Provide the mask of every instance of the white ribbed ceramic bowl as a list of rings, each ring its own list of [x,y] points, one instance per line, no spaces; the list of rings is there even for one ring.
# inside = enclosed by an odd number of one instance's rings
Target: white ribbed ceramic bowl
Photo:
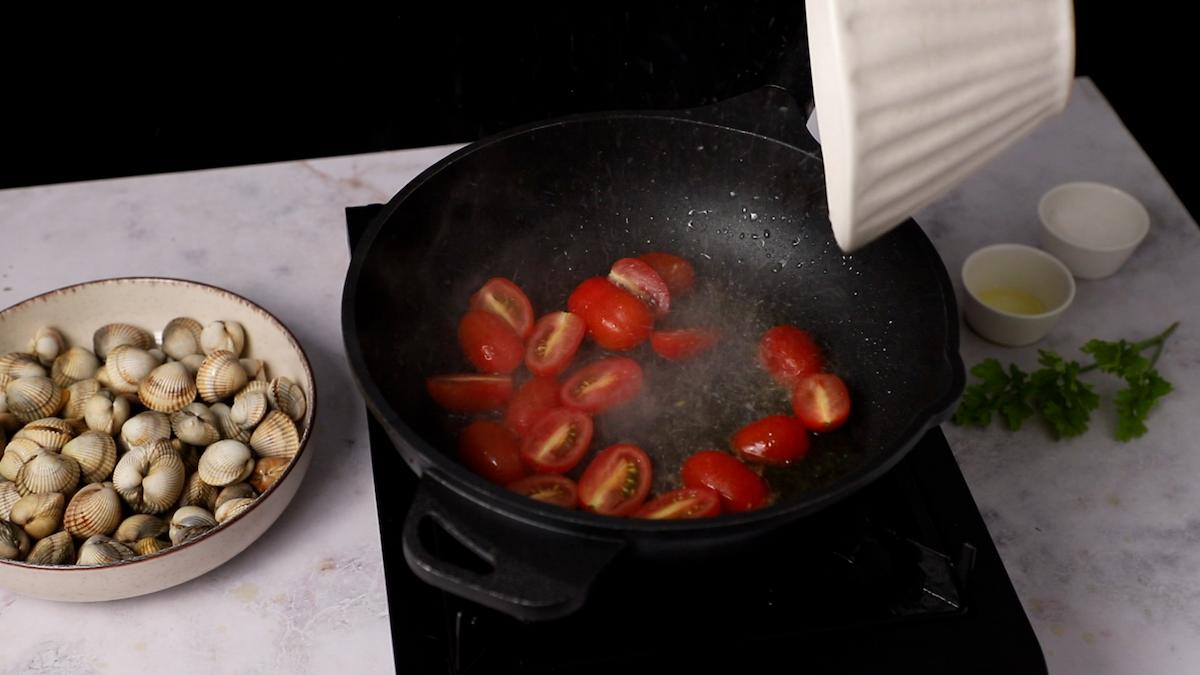
[[[257,499],[252,507],[193,540],[144,557],[106,566],[41,566],[0,559],[0,586],[20,594],[61,601],[102,601],[142,595],[178,585],[210,571],[245,549],[277,519],[296,493],[312,456],[306,449],[316,408],[315,385],[308,360],[297,340],[284,325],[264,309],[242,297],[222,289],[190,281],[158,278],[120,278],[90,282],[51,291],[0,311],[0,353],[26,350],[29,340],[41,326],[58,327],[69,344],[91,347],[93,330],[109,322],[124,322],[140,326],[160,337],[162,327],[175,316],[189,316],[205,324],[216,319],[241,322],[247,335],[244,356],[265,360],[270,377],[285,376],[302,385],[308,398],[307,413],[300,424],[300,450],[278,481]]]

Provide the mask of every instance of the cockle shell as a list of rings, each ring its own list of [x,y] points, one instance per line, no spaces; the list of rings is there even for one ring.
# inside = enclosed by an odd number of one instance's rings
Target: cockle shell
[[[92,377],[68,385],[65,394],[66,401],[62,411],[62,416],[67,419],[84,419],[86,405],[89,399],[101,390],[100,382]]]
[[[235,398],[230,410],[230,420],[243,429],[252,429],[260,423],[267,413],[269,406],[267,394],[261,391],[248,391],[243,390]]]
[[[65,348],[65,341],[61,333],[53,327],[44,327],[39,329],[29,344],[28,351],[35,356],[42,366],[49,367]]]
[[[50,417],[31,421],[13,436],[14,440],[21,438],[28,438],[42,447],[55,450],[60,450],[76,435],[73,428],[68,422],[59,418]]]
[[[31,541],[24,529],[6,520],[0,520],[0,559],[15,560],[21,560],[30,552]]]
[[[255,466],[250,447],[243,443],[235,440],[222,440],[209,446],[200,457],[197,472],[205,483],[218,487],[240,482],[249,476]]]
[[[120,433],[131,412],[131,405],[127,398],[116,396],[111,392],[106,390],[101,390],[91,397],[84,406],[84,418],[88,428],[95,431],[114,435]]]
[[[221,439],[216,415],[209,410],[208,406],[200,402],[193,402],[170,415],[171,428],[177,438],[182,441],[194,445],[207,446]]]
[[[240,356],[243,350],[245,342],[245,335],[243,327],[236,321],[215,321],[205,326],[202,331],[200,339],[201,350],[208,356],[218,351],[229,351],[236,357]]]
[[[260,457],[292,457],[299,449],[299,435],[295,425],[287,415],[279,411],[271,410],[255,429],[250,439],[250,445]]]
[[[164,536],[168,531],[168,522],[157,516],[148,514],[136,514],[122,520],[112,536],[123,543],[132,544],[143,538]]]
[[[194,445],[184,443],[177,438],[172,438],[170,441],[171,446],[179,455],[185,467],[185,473],[190,474],[196,471],[202,451]]]
[[[144,411],[127,420],[121,428],[120,438],[123,445],[126,449],[131,449],[149,444],[156,441],[169,439],[171,435],[171,427],[169,418],[165,413],[154,411]]]
[[[269,386],[269,381],[263,380],[251,380],[237,393],[241,394],[255,392],[261,392],[268,395],[268,401],[269,399],[269,394],[267,394]]]
[[[248,358],[240,358],[239,362],[246,373],[249,381],[264,381],[268,380],[266,370],[266,365],[264,361],[258,359]]]
[[[26,423],[39,419],[54,416],[60,409],[64,401],[63,390],[45,376],[30,376],[13,380],[6,388],[7,407],[19,420]]]
[[[282,475],[291,461],[291,457],[262,457],[257,460],[254,470],[248,480],[249,484],[261,494],[271,487]]]
[[[185,506],[175,511],[171,519],[169,527],[169,535],[173,544],[178,545],[193,539],[216,527],[218,523],[213,515],[205,509],[195,506]]]
[[[149,409],[166,413],[170,413],[180,410],[195,399],[197,392],[195,380],[181,363],[169,362],[156,367],[138,386],[138,399]]]
[[[74,537],[82,539],[98,534],[111,535],[122,521],[121,499],[111,482],[89,484],[79,490],[67,506],[63,519],[64,529]]]
[[[252,507],[255,502],[254,498],[236,498],[227,501],[217,508],[214,514],[215,518],[218,523],[223,523],[227,520],[243,512]]]
[[[80,546],[77,561],[77,565],[104,565],[136,557],[136,552],[128,546],[105,535],[97,534],[91,536]]]
[[[32,539],[37,540],[48,536],[59,529],[63,519],[65,499],[62,493],[47,493],[43,494],[30,494],[23,497],[12,507],[9,521],[16,525],[21,526]]]
[[[203,326],[196,320],[186,317],[177,317],[168,322],[162,331],[162,350],[168,356],[177,360],[182,359],[189,355],[202,353],[200,342]]]
[[[8,520],[12,507],[21,497],[21,496],[14,483],[8,480],[0,480],[0,520]]]
[[[8,384],[12,382],[15,379],[10,375],[6,373],[0,375],[0,412],[7,413],[8,410],[6,389]]]
[[[196,376],[196,383],[200,394],[203,400],[208,403],[213,403],[233,394],[243,388],[247,384],[248,379],[235,354],[224,350],[218,350],[209,354],[201,365]]]
[[[170,542],[156,537],[146,537],[135,542],[132,546],[139,556],[148,556],[170,547]]]
[[[36,442],[28,438],[15,438],[6,445],[3,455],[0,458],[0,477],[10,481],[15,481],[19,471],[24,464],[33,459],[41,448]]]
[[[249,483],[243,482],[239,482],[227,486],[221,489],[216,498],[214,504],[217,510],[226,502],[233,499],[249,498],[250,499],[257,497],[257,493]]]
[[[81,347],[72,347],[57,357],[51,366],[51,379],[61,387],[66,387],[78,381],[95,378],[100,369],[100,360],[90,351]]]
[[[5,374],[14,379],[36,376],[46,376],[47,372],[34,355],[23,352],[10,352],[0,356],[0,374]]]
[[[111,475],[117,460],[117,448],[116,443],[110,435],[100,432],[89,430],[68,442],[62,449],[63,454],[71,457],[77,461],[80,467],[82,478],[85,483],[97,483],[108,479]]]
[[[128,345],[143,350],[148,350],[155,347],[155,340],[152,334],[138,327],[122,323],[111,323],[103,326],[96,330],[93,336],[93,352],[100,360],[105,360],[117,346]]]
[[[120,345],[113,348],[105,362],[105,369],[109,382],[108,387],[119,393],[136,393],[141,382],[162,362],[148,351],[129,345]]]
[[[198,371],[203,362],[206,357],[202,354],[191,354],[178,360],[194,378],[198,373]]]
[[[177,503],[177,507],[190,506],[200,506],[210,511],[216,508],[218,495],[218,488],[207,484],[203,481],[198,473],[192,473],[188,477],[183,490]]]
[[[223,403],[216,403],[211,405],[209,409],[217,419],[218,427],[223,438],[237,440],[247,444],[252,434],[252,430],[248,429],[243,429],[234,422],[231,418],[231,410],[229,406]]]
[[[72,564],[76,558],[76,552],[73,539],[66,531],[59,531],[39,540],[32,548],[24,561],[31,564],[50,565],[61,565]]]
[[[147,445],[135,447],[120,458],[113,472],[113,484],[118,493],[135,512],[156,514],[164,512],[174,505],[184,488],[185,470],[182,460],[167,440],[157,440]]]
[[[272,408],[283,412],[294,421],[300,421],[304,416],[307,409],[306,397],[302,387],[286,377],[278,377],[270,381],[267,392]]]
[[[22,495],[60,492],[68,495],[74,493],[79,481],[80,467],[74,459],[46,449],[40,449],[35,456],[21,467],[14,482]]]

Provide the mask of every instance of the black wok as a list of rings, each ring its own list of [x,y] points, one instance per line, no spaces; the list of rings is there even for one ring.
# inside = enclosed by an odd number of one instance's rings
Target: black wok
[[[782,70],[796,78],[707,108],[669,112],[623,112],[577,116],[525,126],[467,146],[428,169],[401,190],[372,223],[354,252],[343,295],[343,330],[348,357],[366,401],[421,484],[405,524],[404,549],[411,568],[429,583],[524,619],[554,618],[580,606],[593,579],[618,554],[655,557],[712,555],[829,506],[873,481],[897,463],[926,430],[942,421],[964,385],[954,295],[944,267],[929,240],[911,219],[854,256],[844,256],[831,238],[819,148],[804,129],[808,68],[798,62]],[[511,494],[470,473],[453,458],[455,428],[426,396],[425,376],[469,370],[455,346],[455,325],[471,293],[492,275],[512,278],[527,292],[538,313],[563,308],[570,289],[585,277],[604,273],[613,260],[650,250],[671,251],[693,260],[703,284],[696,303],[732,334],[728,347],[698,379],[647,369],[646,395],[660,399],[632,406],[633,414],[671,415],[652,440],[623,438],[620,423],[594,443],[636,439],[656,456],[657,488],[666,487],[683,455],[702,448],[684,429],[708,429],[713,446],[756,415],[786,410],[786,400],[755,384],[752,341],[768,325],[791,322],[805,327],[824,345],[851,390],[856,409],[845,428],[819,439],[801,467],[768,475],[777,500],[765,510],[698,521],[641,521],[568,511]],[[438,526],[485,561],[465,566],[438,554],[426,535]],[[652,408],[677,394],[690,400],[681,408]],[[725,396],[703,388],[726,382]]]

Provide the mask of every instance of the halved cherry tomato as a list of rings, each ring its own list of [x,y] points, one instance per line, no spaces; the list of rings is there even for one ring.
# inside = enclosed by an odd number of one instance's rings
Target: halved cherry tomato
[[[663,520],[708,518],[718,515],[721,511],[719,494],[711,489],[700,486],[700,488],[684,488],[663,494],[650,501],[636,513],[634,517]]]
[[[454,412],[467,413],[484,412],[501,409],[512,396],[514,387],[511,375],[456,374],[435,376],[426,379],[426,388],[432,399],[443,408]]]
[[[687,459],[682,468],[682,479],[685,486],[691,488],[708,488],[717,492],[721,497],[722,510],[729,512],[740,512],[756,509],[765,505],[768,494],[768,489],[765,481],[741,462],[729,454],[714,450],[697,452]]]
[[[552,312],[539,319],[526,347],[525,362],[529,370],[536,375],[557,375],[568,367],[582,341],[586,331],[586,325],[582,318],[569,312]]]
[[[610,282],[635,296],[654,310],[655,315],[660,317],[666,315],[670,309],[670,292],[667,284],[651,265],[642,260],[634,258],[623,258],[616,261],[611,268],[608,277]]]
[[[748,424],[733,435],[731,443],[735,451],[746,461],[775,465],[787,465],[804,458],[809,450],[809,440],[806,428],[797,418],[783,415],[772,415]]]
[[[597,276],[581,283],[568,299],[568,309],[585,321],[589,333],[598,345],[606,349],[617,351],[632,349],[648,337],[653,325],[654,315],[650,309],[633,295]]]
[[[490,312],[500,317],[523,339],[527,339],[534,327],[534,314],[531,303],[525,293],[513,282],[505,278],[496,277],[488,280],[470,299],[470,309]]]
[[[487,373],[508,373],[520,366],[524,356],[524,345],[522,340],[505,320],[493,313],[480,310],[473,310],[465,313],[458,326],[458,337],[461,348],[468,359],[479,371]]]
[[[818,432],[826,432],[834,430],[844,424],[850,412],[850,398],[845,383],[836,375],[828,373],[817,373],[802,378],[793,389],[792,404],[795,415],[808,429]]]
[[[609,447],[598,453],[584,471],[579,482],[579,500],[583,509],[605,515],[626,516],[635,512],[642,504],[650,489],[651,477],[651,460],[643,450],[633,444],[618,444]]]
[[[686,260],[672,254],[661,252],[644,253],[639,258],[650,265],[655,271],[666,283],[671,293],[678,296],[688,292],[693,288],[695,275],[692,265]]]
[[[591,442],[594,428],[591,418],[581,411],[565,408],[554,408],[539,417],[526,436],[520,450],[521,456],[526,465],[540,473],[564,473],[575,467],[585,456]]]
[[[519,451],[520,443],[515,434],[503,425],[491,420],[478,420],[467,426],[461,433],[458,440],[459,458],[466,466],[477,474],[496,484],[506,485],[527,475],[527,471],[520,458]]]
[[[716,330],[699,328],[666,331],[653,331],[650,338],[652,349],[661,357],[674,361],[689,359],[700,354],[714,346],[719,340],[720,335]]]
[[[535,474],[511,483],[507,487],[511,490],[535,500],[569,509],[574,509],[578,502],[578,495],[576,483],[569,478],[556,474]]]
[[[592,363],[576,371],[564,383],[560,391],[560,399],[565,406],[590,413],[597,414],[632,400],[641,390],[643,377],[640,365],[634,360],[624,357],[609,357]]]
[[[540,416],[550,409],[560,406],[559,395],[560,383],[553,377],[535,377],[523,384],[513,396],[504,416],[504,422],[513,432],[522,437],[526,435]]]
[[[759,356],[767,370],[777,379],[788,386],[792,386],[803,376],[821,371],[824,367],[824,360],[820,350],[811,336],[805,331],[791,325],[781,325],[769,329],[764,335],[760,343]]]

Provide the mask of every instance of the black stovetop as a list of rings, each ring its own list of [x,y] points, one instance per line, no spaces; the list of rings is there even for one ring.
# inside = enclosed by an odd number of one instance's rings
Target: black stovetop
[[[662,563],[617,559],[596,582],[587,604],[573,616],[546,623],[524,623],[422,583],[406,566],[399,536],[417,481],[374,419],[369,419],[370,441],[397,672],[407,673],[499,673],[684,672],[690,668],[698,672],[900,672],[1045,673],[1042,652],[941,430],[931,430],[898,466],[867,489],[817,515],[780,529],[760,542],[720,557]],[[380,205],[347,208],[350,239],[356,241]]]

